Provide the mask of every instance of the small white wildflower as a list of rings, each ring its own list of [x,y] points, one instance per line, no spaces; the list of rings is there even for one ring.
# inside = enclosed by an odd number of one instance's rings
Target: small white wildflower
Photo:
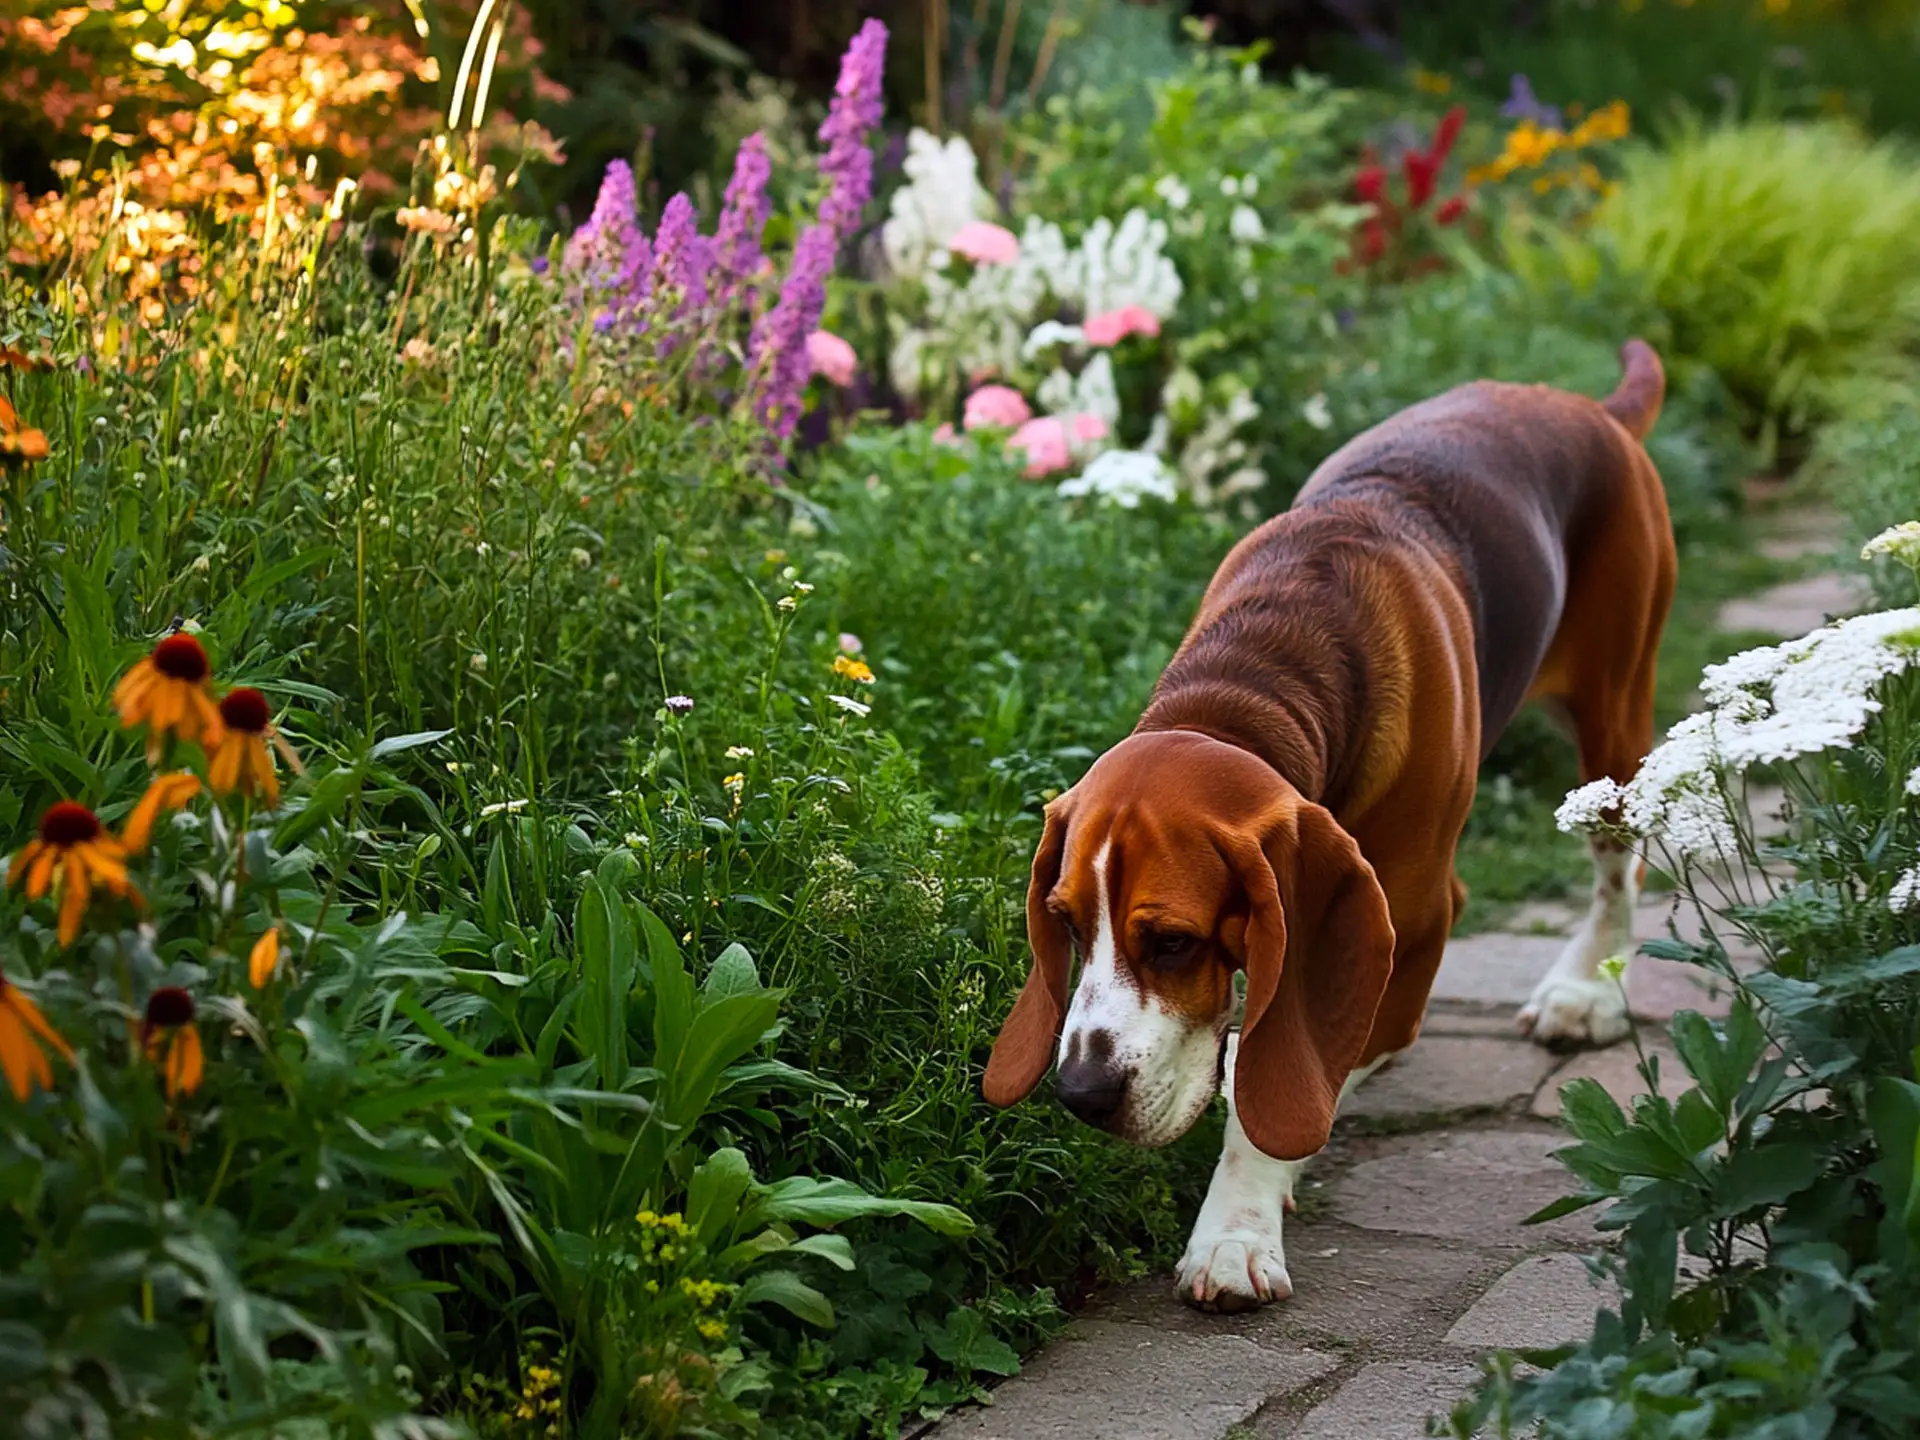
[[[1314,429],[1322,431],[1329,430],[1333,424],[1333,418],[1328,400],[1324,393],[1317,392],[1301,406],[1301,417]]]
[[[858,716],[865,716],[871,713],[871,706],[847,696],[834,693],[829,693],[826,697],[829,701],[844,710]]]
[[[1229,231],[1231,238],[1238,242],[1250,244],[1263,239],[1266,234],[1265,226],[1258,212],[1245,203],[1234,206],[1229,218]]]
[[[695,707],[695,702],[691,697],[680,694],[667,696],[663,704],[668,712],[675,715],[684,715],[692,712]]]
[[[570,552],[570,557],[575,567],[583,570],[591,567],[593,563],[593,557],[590,551],[582,547],[574,547]]]
[[[483,559],[491,553],[491,547],[489,543],[484,540],[476,543],[475,548],[475,554]]]
[[[1606,812],[1618,810],[1624,796],[1622,788],[1612,779],[1600,778],[1579,787],[1569,793],[1555,812],[1555,820],[1559,829],[1568,832],[1593,829],[1605,823]]]
[[[484,673],[488,665],[488,656],[484,653],[476,652],[471,655],[468,663],[471,670],[477,673]]]
[[[1237,198],[1240,193],[1240,182],[1238,177],[1230,174],[1222,177],[1219,183],[1220,194],[1229,198]]]
[[[815,587],[811,583],[795,581],[793,588],[795,593],[801,595],[810,594]]]
[[[1049,319],[1042,322],[1033,328],[1021,345],[1021,359],[1031,361],[1046,350],[1056,345],[1082,345],[1085,339],[1085,332],[1083,327]]]
[[[751,747],[737,745],[729,747],[724,753],[726,758],[733,759],[743,759],[752,758],[755,752]]]
[[[1896,913],[1902,913],[1912,909],[1920,900],[1920,866],[1914,866],[1897,877],[1887,896],[1888,909]]]
[[[1184,210],[1191,200],[1190,192],[1177,176],[1168,175],[1160,178],[1153,187],[1154,193],[1172,209],[1178,211]]]
[[[1884,555],[1910,566],[1920,564],[1920,521],[1907,521],[1884,530],[1866,543],[1861,552],[1861,559],[1868,560]]]
[[[1907,794],[1916,796],[1920,796],[1920,767],[1918,767],[1908,776],[1904,787]]]
[[[1250,199],[1256,195],[1259,187],[1259,177],[1253,173],[1248,173],[1241,178],[1241,194]]]
[[[207,573],[210,569],[210,557],[203,553],[194,559],[191,566],[192,570],[198,573]]]
[[[483,807],[480,813],[482,818],[486,818],[503,813],[515,813],[522,809],[529,803],[527,799],[521,798],[508,801],[491,803]]]
[[[642,849],[647,847],[649,843],[648,837],[640,832],[628,831],[623,836],[623,843],[628,847],[634,849]]]
[[[775,603],[775,608],[781,612],[792,613],[797,609],[797,603],[793,596],[787,595],[778,598]]]
[[[1063,482],[1056,491],[1063,498],[1094,496],[1127,509],[1137,508],[1142,498],[1149,496],[1171,502],[1177,494],[1175,478],[1158,456],[1139,451],[1111,450],[1096,457],[1081,474]]]

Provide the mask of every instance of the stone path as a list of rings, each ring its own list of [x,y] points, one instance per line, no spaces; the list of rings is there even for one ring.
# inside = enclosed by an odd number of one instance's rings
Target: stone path
[[[1609,1294],[1594,1284],[1582,1257],[1597,1247],[1589,1213],[1529,1228],[1521,1220],[1575,1186],[1551,1155],[1567,1139],[1557,1124],[1560,1086],[1575,1077],[1592,1077],[1623,1102],[1643,1089],[1634,1045],[1556,1057],[1520,1038],[1512,1019],[1573,928],[1578,914],[1561,903],[1533,902],[1512,915],[1504,929],[1450,942],[1419,1043],[1360,1088],[1343,1112],[1330,1145],[1304,1175],[1285,1243],[1295,1294],[1288,1300],[1242,1316],[1205,1316],[1180,1304],[1165,1273],[1102,1294],[1027,1369],[995,1392],[993,1405],[961,1413],[921,1432],[934,1440],[1408,1440],[1468,1393],[1489,1349],[1556,1345],[1584,1337]],[[1627,971],[1628,997],[1646,1047],[1662,1056],[1662,1086],[1678,1093],[1680,1069],[1664,1039],[1666,1020],[1683,1007],[1724,1015],[1729,998],[1705,988],[1701,971],[1640,955]],[[1801,634],[1859,606],[1862,590],[1833,575],[1812,574],[1726,606],[1720,629],[1784,637]],[[1773,558],[1810,568],[1839,550],[1835,528],[1821,516],[1786,511],[1775,518],[1761,547]],[[1641,939],[1690,928],[1661,894],[1642,897],[1635,923]],[[1757,824],[1770,829],[1777,795],[1749,796]]]

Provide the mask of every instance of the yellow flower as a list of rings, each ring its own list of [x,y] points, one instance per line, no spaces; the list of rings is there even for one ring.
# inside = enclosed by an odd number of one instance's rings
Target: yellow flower
[[[121,842],[128,852],[143,851],[149,846],[153,824],[164,811],[179,809],[200,791],[199,778],[190,772],[180,771],[155,777],[129,816],[122,833]]]
[[[34,1087],[50,1090],[53,1076],[47,1053],[57,1054],[71,1065],[73,1058],[70,1046],[45,1019],[33,1001],[0,974],[0,1066],[16,1099],[25,1103]]]
[[[874,673],[866,662],[844,654],[835,656],[832,667],[834,673],[862,684],[874,684]]]
[[[1531,168],[1544,162],[1566,141],[1561,132],[1541,127],[1531,120],[1523,120],[1508,134],[1501,160],[1509,162],[1510,168]]]
[[[1598,108],[1585,118],[1566,140],[1567,148],[1577,148],[1591,144],[1623,139],[1631,132],[1630,109],[1624,101],[1616,99],[1607,105]]]
[[[1438,96],[1448,95],[1452,87],[1452,81],[1448,75],[1417,68],[1411,72],[1411,81],[1415,89],[1422,93]]]
[[[160,1066],[165,1093],[169,1101],[195,1092],[204,1076],[204,1053],[195,1021],[196,1008],[190,993],[178,987],[166,987],[155,991],[149,999],[139,1031],[140,1047],[149,1059]]]
[[[264,989],[277,968],[280,949],[279,929],[275,926],[267,929],[252,947],[249,956],[249,978],[254,989]]]
[[[279,785],[267,744],[270,739],[291,764],[297,764],[295,756],[273,730],[266,698],[256,689],[237,687],[220,700],[219,713],[227,733],[212,755],[208,779],[215,793],[228,794],[237,791],[262,798],[268,809],[278,805]]]
[[[63,800],[50,807],[42,816],[36,836],[14,856],[9,873],[9,886],[23,886],[30,902],[44,897],[58,878],[61,890],[58,921],[58,939],[63,946],[71,946],[77,938],[94,887],[138,902],[126,873],[126,850],[121,841],[106,831],[92,811],[77,803]]]
[[[718,1342],[726,1338],[728,1332],[725,1323],[717,1320],[701,1320],[696,1327],[700,1335],[710,1341]]]
[[[159,642],[149,656],[139,662],[117,684],[112,698],[124,726],[149,725],[149,761],[157,761],[161,742],[170,734],[196,742],[211,755],[225,737],[225,728],[209,690],[211,668],[206,652],[193,635],[178,631]]]

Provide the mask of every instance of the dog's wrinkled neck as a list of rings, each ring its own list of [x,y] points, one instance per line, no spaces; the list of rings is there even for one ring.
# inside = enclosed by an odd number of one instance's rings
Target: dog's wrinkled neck
[[[1263,761],[1307,800],[1324,804],[1332,771],[1332,728],[1313,706],[1291,704],[1281,697],[1262,694],[1225,679],[1209,678],[1155,697],[1135,729],[1136,734],[1179,730],[1201,734],[1244,751]]]

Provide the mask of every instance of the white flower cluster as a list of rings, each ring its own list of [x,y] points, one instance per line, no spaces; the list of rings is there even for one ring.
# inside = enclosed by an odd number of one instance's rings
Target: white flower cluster
[[[967,139],[957,135],[944,142],[917,126],[909,132],[903,169],[909,181],[892,196],[889,218],[881,227],[881,244],[889,265],[895,274],[918,278],[938,252],[991,202],[979,183],[977,158]]]
[[[1056,368],[1037,386],[1036,397],[1044,413],[1057,416],[1092,414],[1099,416],[1110,428],[1118,424],[1121,408],[1110,355],[1102,350],[1088,362],[1077,377],[1063,368]]]
[[[1143,498],[1151,497],[1171,502],[1177,495],[1175,479],[1159,456],[1144,451],[1110,450],[1093,459],[1080,474],[1061,483],[1056,490],[1061,498],[1095,497],[1127,509],[1137,508]]]
[[[1920,865],[1899,874],[1890,890],[1886,902],[1889,909],[1897,914],[1912,910],[1920,900]]]
[[[1678,857],[1700,857],[1732,849],[1735,823],[1726,788],[1730,780],[1756,763],[1789,761],[1851,744],[1882,705],[1874,693],[1882,681],[1911,667],[1920,655],[1920,609],[1908,608],[1857,616],[1783,644],[1751,650],[1705,670],[1701,687],[1708,708],[1675,725],[1626,786],[1599,779],[1570,793],[1555,815],[1562,829],[1606,829],[1636,837],[1657,837]]]
[[[1250,448],[1236,433],[1262,412],[1250,393],[1243,389],[1235,390],[1222,407],[1203,413],[1204,395],[1198,377],[1185,368],[1175,370],[1162,390],[1162,412],[1156,417],[1145,449],[1163,455],[1170,449],[1173,422],[1191,414],[1202,414],[1197,428],[1180,445],[1174,462],[1182,485],[1201,506],[1215,506],[1232,497],[1259,489],[1267,480],[1266,472],[1249,463]]]
[[[1862,549],[1861,558],[1867,560],[1884,555],[1909,566],[1920,565],[1920,521],[1907,521],[1883,531],[1868,542]]]

